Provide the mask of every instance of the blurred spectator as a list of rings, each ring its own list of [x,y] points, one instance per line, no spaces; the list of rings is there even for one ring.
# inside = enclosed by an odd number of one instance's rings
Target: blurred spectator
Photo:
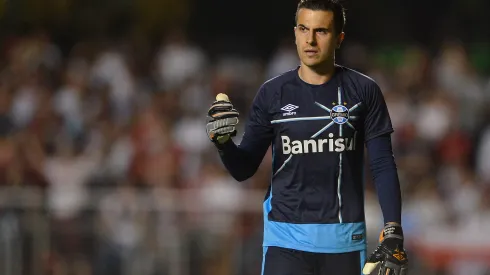
[[[293,38],[285,39],[280,43],[279,47],[275,50],[274,54],[271,59],[267,65],[267,68],[265,77],[268,79],[276,77],[285,72],[296,68],[300,63],[295,46],[293,42]]]
[[[144,198],[131,183],[121,183],[115,191],[102,199],[99,206],[100,212],[100,242],[97,248],[97,258],[94,275],[125,274],[132,274],[135,272],[150,268],[144,260],[146,256],[142,246],[145,242],[145,236],[147,236],[147,230],[146,226],[148,217],[149,201]],[[133,261],[126,261],[130,259]]]
[[[234,40],[225,54],[213,50],[185,25],[167,26],[162,40],[149,38],[137,23],[125,24],[123,8],[95,7],[66,0],[65,6],[101,19],[90,23],[101,28],[96,32],[81,36],[85,29],[72,30],[66,17],[67,29],[26,31],[5,38],[0,65],[0,205],[0,274],[16,275],[5,271],[10,264],[30,274],[62,275],[117,274],[123,275],[258,274],[261,268],[262,202],[270,181],[271,151],[267,153],[259,170],[250,180],[238,184],[224,170],[215,149],[206,136],[204,128],[208,107],[218,93],[227,93],[240,113],[239,135],[234,140],[239,143],[250,105],[261,83],[299,65],[293,38],[277,37],[278,45],[266,56],[234,52]],[[490,193],[490,126],[489,122],[490,78],[487,71],[476,68],[471,44],[443,39],[430,45],[391,42],[382,48],[359,37],[343,46],[338,56],[339,63],[372,76],[384,93],[395,130],[393,144],[404,197],[403,221],[414,274],[445,274],[488,275],[490,270]],[[382,217],[371,179],[367,177],[365,200],[369,240],[375,240],[382,225]],[[152,14],[144,28],[159,18],[147,0],[140,14]],[[23,255],[7,258],[3,255]],[[123,6],[130,2],[116,2]]]
[[[206,63],[206,59],[205,55],[200,48],[195,45],[192,45],[182,30],[173,30],[163,41],[157,57],[157,70],[160,86],[162,89],[169,90],[173,90],[201,73]]]

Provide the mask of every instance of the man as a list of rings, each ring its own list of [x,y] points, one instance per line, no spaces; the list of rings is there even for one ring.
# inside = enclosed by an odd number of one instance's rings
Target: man
[[[273,173],[264,204],[264,242],[262,275],[346,275],[371,274],[380,263],[380,274],[391,275],[406,274],[408,260],[403,247],[403,234],[401,224],[401,198],[398,176],[392,151],[390,135],[393,131],[390,119],[383,96],[377,84],[371,79],[355,71],[335,64],[335,50],[339,48],[344,38],[345,13],[343,7],[335,0],[302,0],[297,7],[295,32],[297,49],[301,62],[299,67],[264,83],[255,97],[240,145],[236,145],[230,138],[236,134],[238,114],[226,95],[220,94],[209,110],[210,121],[207,125],[208,136],[218,148],[223,163],[232,176],[239,181],[247,180],[256,172],[269,146],[272,145],[273,163]],[[368,150],[370,164],[385,222],[385,229],[381,232],[379,245],[366,261],[366,233],[364,209],[364,143]]]

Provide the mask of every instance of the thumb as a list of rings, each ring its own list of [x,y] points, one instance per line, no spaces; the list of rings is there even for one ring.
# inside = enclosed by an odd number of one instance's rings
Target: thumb
[[[371,254],[366,263],[363,269],[363,274],[370,274],[373,272],[383,259],[383,258],[382,254],[374,253],[372,254]]]
[[[216,101],[223,101],[230,102],[229,98],[226,94],[222,93],[220,93],[216,95]]]
[[[381,262],[377,261],[379,262],[366,262],[366,263],[363,269],[363,274],[371,274],[376,268],[379,264]]]

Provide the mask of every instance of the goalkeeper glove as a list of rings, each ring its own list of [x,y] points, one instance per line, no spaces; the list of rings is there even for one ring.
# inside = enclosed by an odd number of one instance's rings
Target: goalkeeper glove
[[[381,263],[378,275],[406,275],[408,271],[408,260],[407,255],[403,247],[403,240],[404,242],[402,227],[397,223],[387,223],[380,235],[379,240],[379,245],[369,257],[363,269],[363,274],[371,274],[378,265]]]
[[[216,100],[212,105],[208,111],[208,121],[206,127],[207,134],[210,140],[216,144],[222,144],[229,140],[231,136],[232,137],[236,135],[236,126],[238,123],[239,112],[234,108],[227,95],[223,94],[218,94],[216,97]]]

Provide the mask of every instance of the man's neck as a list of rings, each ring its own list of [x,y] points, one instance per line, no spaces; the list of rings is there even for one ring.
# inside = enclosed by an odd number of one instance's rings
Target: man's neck
[[[327,82],[331,79],[334,74],[335,70],[335,67],[333,63],[332,63],[325,66],[316,68],[312,68],[304,65],[304,64],[301,65],[298,72],[300,78],[307,83],[314,85],[319,85],[323,84]]]

